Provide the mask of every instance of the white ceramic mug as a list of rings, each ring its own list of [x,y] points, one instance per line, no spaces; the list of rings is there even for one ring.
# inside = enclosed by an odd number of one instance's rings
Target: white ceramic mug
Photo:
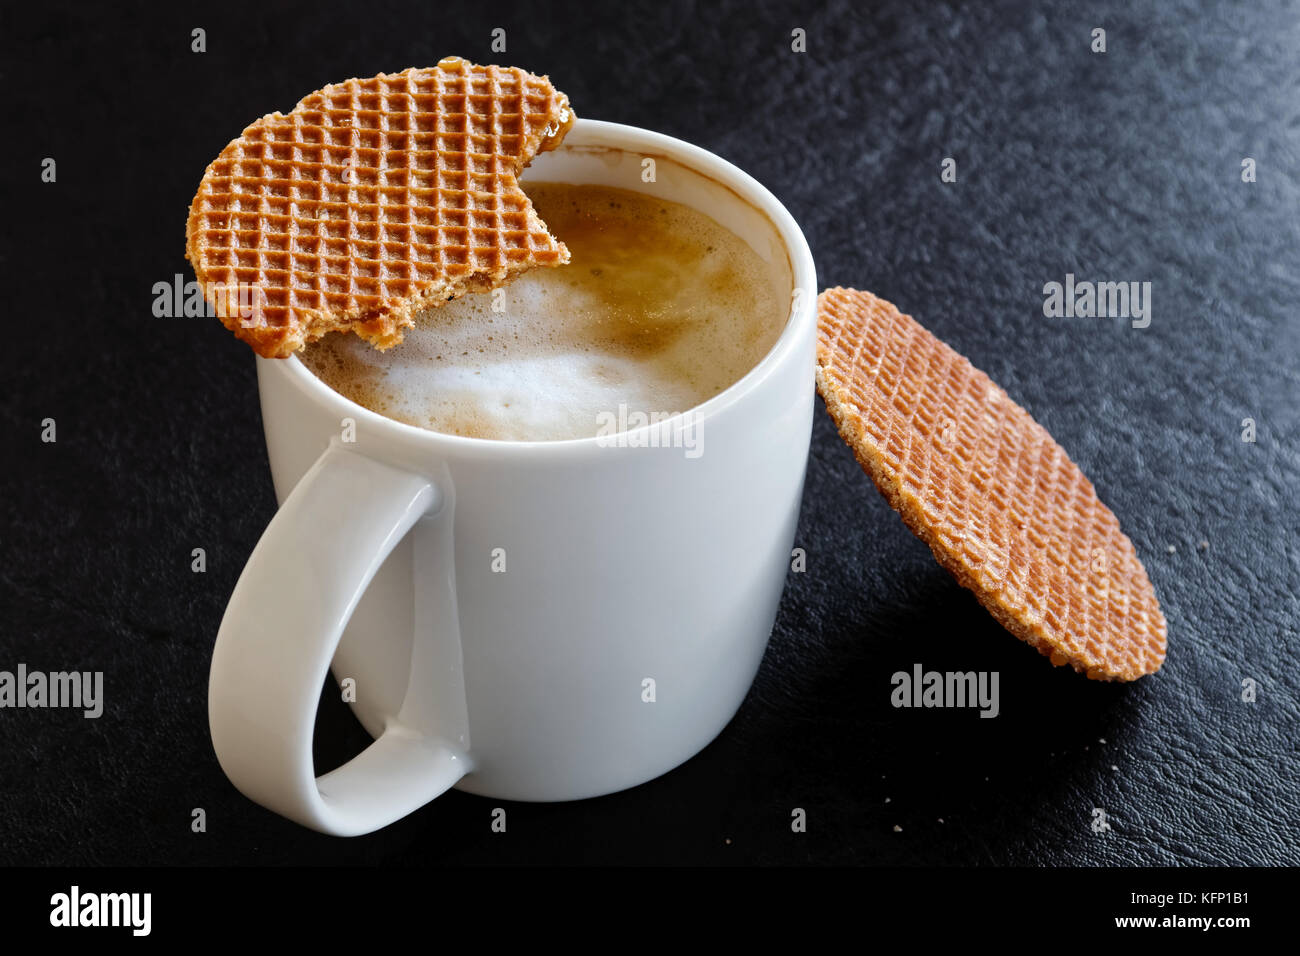
[[[388,420],[331,391],[296,359],[257,361],[266,439],[279,507],[233,591],[214,649],[209,692],[210,728],[219,762],[233,783],[251,799],[310,828],[342,836],[370,832],[402,817],[450,788],[510,800],[549,801],[586,798],[630,787],[665,773],[705,747],[735,714],[754,678],[770,634],[790,561],[810,438],[814,383],[815,269],[806,241],[791,216],[765,188],[718,156],[663,135],[610,123],[579,119],[559,150],[536,157],[525,178],[633,188],[700,209],[749,243],[790,285],[793,306],[786,327],[771,352],[738,383],[668,424],[679,444],[629,431],[627,440],[497,441],[445,435]],[[376,742],[338,770],[316,777],[311,756],[315,711],[331,661],[336,679],[355,692],[354,711]],[[656,160],[654,182],[644,182],[645,159]]]

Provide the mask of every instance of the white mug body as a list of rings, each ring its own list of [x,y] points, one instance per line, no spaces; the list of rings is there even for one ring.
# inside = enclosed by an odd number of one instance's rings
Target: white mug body
[[[647,191],[700,209],[746,241],[789,283],[792,311],[777,344],[742,380],[693,410],[647,427],[598,438],[534,442],[495,441],[441,434],[389,420],[331,391],[297,360],[256,360],[265,433],[277,499],[283,503],[328,449],[343,449],[429,483],[436,501],[396,544],[351,605],[332,663],[333,677],[351,690],[351,707],[375,738],[407,716],[451,744],[461,757],[456,788],[505,800],[550,801],[591,797],[641,784],[679,765],[711,742],[738,710],[760,666],[790,566],[810,437],[814,387],[815,271],[805,239],[785,209],[758,182],[714,155],[668,137],[620,125],[579,120],[560,149],[537,157],[524,179],[599,184]],[[294,608],[271,606],[265,615],[294,615]],[[654,160],[654,181],[644,179],[645,159]],[[226,750],[236,745],[233,729],[224,734]],[[302,820],[333,833],[343,828]]]

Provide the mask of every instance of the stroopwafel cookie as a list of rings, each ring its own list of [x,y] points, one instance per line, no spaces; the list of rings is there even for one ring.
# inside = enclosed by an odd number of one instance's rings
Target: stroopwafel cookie
[[[516,68],[475,65],[450,57],[437,66],[333,84],[305,97],[286,115],[272,113],[251,124],[206,170],[189,211],[186,254],[206,295],[227,327],[264,357],[284,357],[331,331],[351,329],[381,350],[397,343],[417,310],[467,293],[491,289],[525,269],[568,262],[568,249],[548,232],[515,178],[539,151],[557,147],[574,120],[567,98],[543,78]]]
[[[1060,665],[1067,664],[1092,679],[1130,681],[1159,669],[1166,652],[1166,623],[1146,572],[1113,513],[1098,498],[1092,485],[1052,436],[985,374],[891,304],[867,292],[833,287],[819,296],[817,386],[842,437],[906,526],[928,544],[937,560],[1008,630]]]

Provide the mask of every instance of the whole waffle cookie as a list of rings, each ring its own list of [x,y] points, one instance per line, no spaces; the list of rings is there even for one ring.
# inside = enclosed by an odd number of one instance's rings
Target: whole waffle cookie
[[[434,67],[341,82],[308,95],[288,114],[272,113],[251,124],[206,170],[189,211],[186,254],[206,295],[225,325],[263,357],[284,357],[333,330],[351,329],[382,350],[398,343],[416,311],[466,293],[493,288],[525,269],[568,262],[568,250],[548,232],[515,178],[539,151],[555,148],[574,121],[567,99],[544,78],[513,68],[475,65],[450,57]]]
[[[833,287],[820,294],[818,306],[818,389],[842,436],[874,483],[910,529],[929,545],[936,558],[1008,630],[1060,665],[1067,664],[1092,679],[1129,681],[1158,670],[1166,653],[1166,624],[1146,572],[1113,513],[1098,498],[1090,482],[1046,430],[980,370],[891,304],[867,292]]]

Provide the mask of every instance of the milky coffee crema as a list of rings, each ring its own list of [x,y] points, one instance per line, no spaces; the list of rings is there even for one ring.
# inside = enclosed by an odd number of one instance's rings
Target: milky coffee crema
[[[534,441],[593,437],[615,416],[622,423],[639,411],[648,417],[690,410],[738,381],[770,351],[782,332],[789,312],[790,290],[747,243],[696,209],[639,193],[596,185],[525,183],[524,187],[541,218],[572,252],[569,265],[531,270],[494,292],[470,295],[420,313],[401,344],[382,353],[352,334],[332,334],[299,353],[306,366],[335,391],[386,417],[439,432],[480,438]]]

